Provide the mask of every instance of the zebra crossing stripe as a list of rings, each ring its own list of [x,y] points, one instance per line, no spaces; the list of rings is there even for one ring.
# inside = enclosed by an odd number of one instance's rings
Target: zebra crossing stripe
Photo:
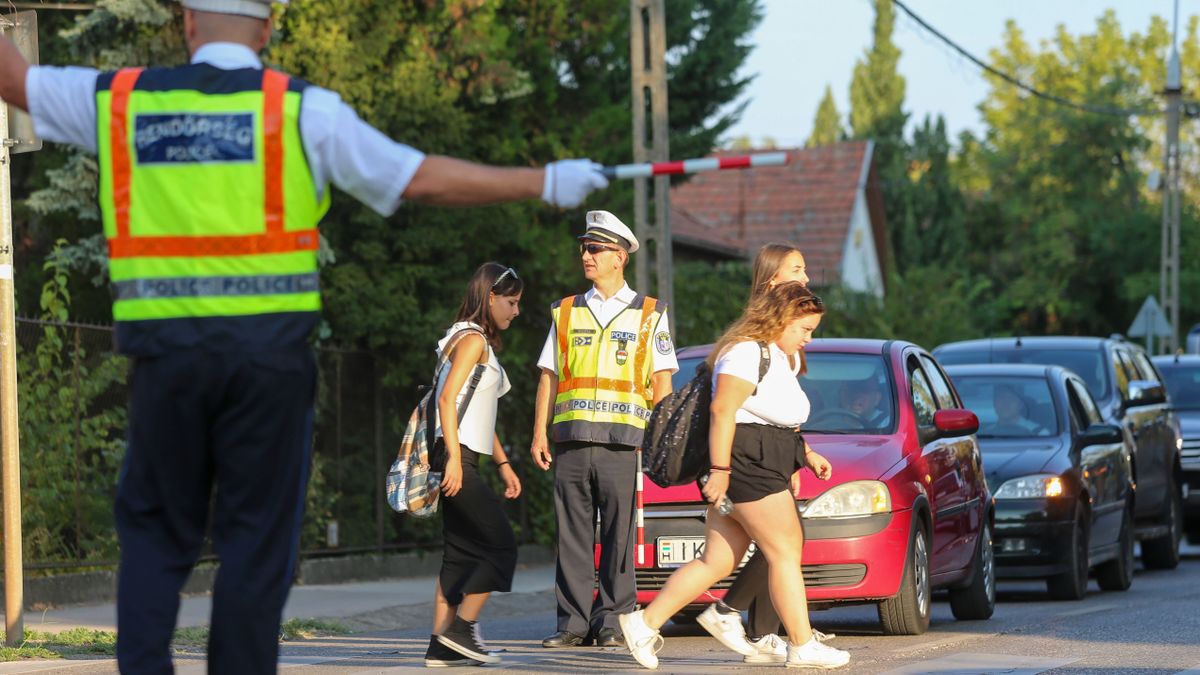
[[[959,653],[935,659],[926,660],[886,671],[883,675],[916,675],[925,674],[948,675],[977,675],[981,673],[1003,673],[1007,675],[1036,675],[1045,671],[1064,666],[1079,660],[1078,658],[1054,658],[1030,656],[977,653]]]

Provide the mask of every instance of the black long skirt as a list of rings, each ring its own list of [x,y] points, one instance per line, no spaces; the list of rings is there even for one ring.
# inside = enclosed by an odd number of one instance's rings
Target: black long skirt
[[[514,534],[505,512],[502,499],[485,482],[479,472],[479,453],[462,445],[462,487],[454,497],[441,496],[441,504],[444,542],[440,581],[442,592],[450,605],[459,605],[465,594],[511,591],[517,559],[517,548]]]

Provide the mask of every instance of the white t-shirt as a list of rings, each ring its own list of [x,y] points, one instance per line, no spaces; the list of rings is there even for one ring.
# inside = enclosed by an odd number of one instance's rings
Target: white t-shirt
[[[496,421],[498,399],[511,389],[511,385],[491,346],[485,344],[488,356],[486,366],[465,413],[459,421],[458,436],[460,444],[480,454],[492,455]],[[439,359],[449,339],[463,329],[470,328],[483,331],[478,325],[470,322],[458,322],[451,326],[438,344],[437,354]],[[451,368],[447,364],[440,373],[437,388],[437,396],[443,390]],[[456,396],[456,406],[460,404],[470,382],[469,376]],[[443,436],[439,427],[437,437]]]
[[[810,401],[798,382],[799,358],[794,369],[790,366],[787,355],[773,343],[769,344],[770,365],[763,379],[759,382],[761,350],[755,341],[738,342],[729,347],[718,358],[715,364],[713,382],[714,394],[719,374],[730,375],[757,384],[757,391],[746,400],[735,414],[735,423],[764,424],[785,427],[795,427],[807,421],[810,411]]]

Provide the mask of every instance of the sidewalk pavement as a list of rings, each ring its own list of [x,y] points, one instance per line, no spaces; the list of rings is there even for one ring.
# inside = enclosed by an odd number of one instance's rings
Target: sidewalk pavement
[[[292,587],[284,612],[284,619],[339,619],[362,615],[388,608],[432,603],[436,576],[420,577],[329,585],[298,585]],[[110,631],[116,631],[116,604],[101,604],[35,612],[27,611],[23,622],[27,629],[56,632],[78,627]],[[554,589],[555,565],[518,566],[512,589],[512,593],[534,593]],[[208,626],[212,598],[206,594],[182,599],[177,628]]]

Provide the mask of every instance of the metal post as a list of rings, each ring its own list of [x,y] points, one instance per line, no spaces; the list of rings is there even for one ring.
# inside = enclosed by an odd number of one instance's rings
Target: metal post
[[[374,462],[376,469],[374,485],[376,489],[375,509],[376,523],[376,544],[377,552],[382,554],[384,545],[385,517],[383,506],[386,500],[385,481],[381,478],[387,474],[389,467],[385,462],[383,444],[383,375],[380,369],[377,356],[373,354],[369,357],[372,365],[372,371],[375,375],[374,398]]]
[[[665,13],[664,0],[630,0],[631,71],[633,128],[633,156],[635,162],[660,162],[669,160],[669,137],[665,51]],[[673,270],[671,236],[669,220],[669,176],[654,177],[655,220],[652,226],[649,221],[649,186],[646,178],[635,179],[634,229],[643,249],[635,256],[637,291],[654,295],[669,304],[673,299]],[[646,124],[647,94],[650,104],[651,124],[650,147],[647,147]],[[651,257],[654,263],[654,284],[651,283]]]
[[[1166,137],[1164,145],[1164,182],[1160,282],[1160,299],[1166,318],[1171,327],[1171,334],[1160,340],[1160,348],[1165,354],[1174,351],[1178,345],[1179,323],[1180,168],[1179,141],[1179,127],[1182,95],[1180,57],[1173,38],[1172,49],[1168,63],[1167,84],[1164,92],[1167,99],[1166,116]],[[1178,27],[1178,1],[1175,5],[1175,31]]]
[[[8,106],[0,104],[0,208],[0,433],[3,497],[5,613],[5,643],[11,647],[23,643],[23,570],[17,392],[15,312],[13,273],[13,246],[10,183],[10,144],[8,140]]]

